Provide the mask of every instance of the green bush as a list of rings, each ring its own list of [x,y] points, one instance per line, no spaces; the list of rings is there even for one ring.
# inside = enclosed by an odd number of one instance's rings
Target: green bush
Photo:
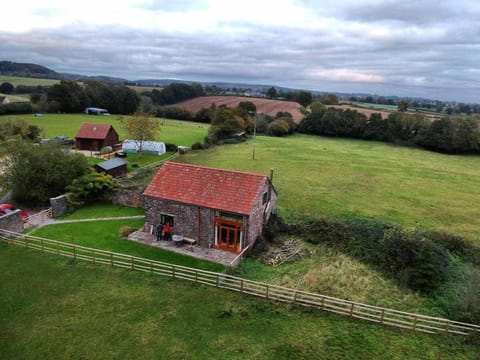
[[[88,173],[74,180],[71,185],[67,186],[66,190],[70,192],[70,197],[73,202],[82,203],[88,203],[102,198],[107,193],[113,191],[119,187],[118,181],[116,180],[110,175],[103,173],[98,173],[91,169]]]
[[[121,226],[119,230],[121,236],[125,238],[129,235],[135,231],[136,231],[136,229],[130,226]]]

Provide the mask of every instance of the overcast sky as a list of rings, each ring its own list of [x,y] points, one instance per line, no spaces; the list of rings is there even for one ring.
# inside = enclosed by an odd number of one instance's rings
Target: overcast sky
[[[369,93],[382,95],[421,96],[433,99],[480,102],[480,1],[476,0],[382,0],[325,0],[319,1],[303,0],[209,0],[114,0],[14,0],[2,9],[0,33],[0,60],[37,63],[61,72],[117,76],[129,79],[166,78],[202,81],[226,81],[283,86],[310,90]]]

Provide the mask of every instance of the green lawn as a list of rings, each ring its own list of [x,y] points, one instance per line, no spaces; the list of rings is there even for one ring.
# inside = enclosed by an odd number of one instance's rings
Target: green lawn
[[[97,116],[81,114],[44,114],[40,117],[35,117],[31,114],[23,115],[6,115],[0,116],[0,122],[16,118],[25,120],[31,124],[37,125],[44,130],[44,137],[51,138],[61,135],[66,135],[70,137],[74,137],[82,123],[111,124],[119,134],[121,140],[126,139],[127,135],[119,119],[126,116],[117,115],[107,116]],[[209,125],[205,124],[184,121],[164,119],[158,119],[161,123],[161,130],[158,134],[158,140],[167,143],[172,143],[177,145],[190,146],[196,142],[202,142],[207,134]]]
[[[463,344],[464,338],[439,335],[434,336],[394,329],[305,308],[292,308],[287,305],[277,304],[227,291],[147,274],[68,260],[11,245],[0,244],[0,347],[3,360],[15,359],[119,359],[326,359],[478,359],[479,347]]]
[[[108,203],[96,203],[94,204],[86,205],[76,210],[72,213],[62,216],[57,219],[62,220],[89,219],[93,219],[107,217],[134,216],[146,214],[143,208],[136,208],[117,205],[113,205]]]
[[[131,255],[154,260],[212,271],[220,272],[225,269],[223,265],[210,262],[172,252],[124,239],[120,234],[120,227],[129,226],[140,230],[144,224],[144,219],[131,219],[129,220],[120,220],[98,221],[71,223],[66,223],[44,226],[33,231],[29,234],[41,237],[84,246]],[[111,216],[107,214],[103,216]]]
[[[406,147],[395,146],[383,143],[358,140],[330,138],[298,134],[283,138],[257,136],[256,160],[252,160],[252,141],[243,144],[222,146],[207,150],[193,152],[179,158],[180,161],[204,165],[268,174],[271,167],[275,170],[273,183],[278,192],[278,206],[282,214],[288,218],[290,212],[304,213],[320,217],[346,218],[351,217],[372,217],[401,224],[405,226],[448,231],[469,237],[480,244],[480,218],[478,208],[480,201],[480,156],[463,156],[447,155]]]

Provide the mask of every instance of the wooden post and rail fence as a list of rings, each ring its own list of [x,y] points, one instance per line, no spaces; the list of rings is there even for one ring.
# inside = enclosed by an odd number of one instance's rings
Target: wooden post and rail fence
[[[0,240],[27,248],[85,261],[156,274],[238,292],[259,297],[272,301],[277,301],[311,307],[357,319],[360,319],[380,324],[432,334],[437,333],[463,335],[480,334],[480,326],[446,319],[399,311],[336,298],[323,295],[245,279],[221,273],[213,272],[141,258],[124,254],[101,250],[14,232],[6,230],[0,230]]]

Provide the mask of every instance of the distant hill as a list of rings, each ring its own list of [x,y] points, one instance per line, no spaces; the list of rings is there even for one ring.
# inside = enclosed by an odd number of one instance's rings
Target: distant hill
[[[90,76],[68,73],[59,73],[41,65],[29,63],[20,63],[9,61],[0,61],[0,75],[23,77],[36,78],[60,80],[73,80],[78,81],[97,80],[110,83],[116,83],[121,84],[129,81],[125,79],[107,76]]]
[[[37,64],[25,63],[19,63],[8,61],[0,61],[0,74],[12,76],[28,77],[49,78],[53,78],[60,74],[46,67]]]

